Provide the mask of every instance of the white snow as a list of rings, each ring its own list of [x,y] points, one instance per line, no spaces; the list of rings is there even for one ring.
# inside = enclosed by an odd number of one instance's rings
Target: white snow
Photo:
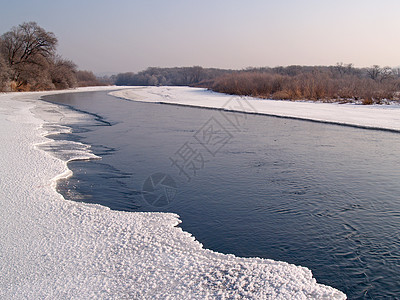
[[[256,258],[241,258],[217,253],[204,249],[193,237],[176,226],[180,221],[178,215],[165,213],[138,213],[114,211],[99,205],[92,205],[65,200],[55,189],[55,180],[70,175],[66,162],[69,158],[61,160],[42,150],[49,141],[45,136],[48,132],[65,132],[69,129],[56,123],[64,117],[83,117],[58,106],[38,100],[41,95],[50,93],[12,93],[0,94],[0,299],[141,299],[145,298],[180,299],[240,299],[244,298],[259,299],[345,299],[343,292],[317,283],[309,269],[282,262]],[[92,157],[89,147],[80,144],[75,154],[80,157]],[[39,119],[33,113],[38,110],[48,112]],[[98,90],[94,88],[78,91]]]
[[[326,103],[283,101],[260,99],[249,97],[241,97],[212,92],[202,88],[176,87],[135,87],[130,89],[126,89],[110,93],[112,95],[123,98],[138,101],[164,103],[202,107],[222,109],[233,111],[238,111],[309,120],[371,128],[375,128],[400,131],[400,105],[371,105],[371,106],[351,104]]]

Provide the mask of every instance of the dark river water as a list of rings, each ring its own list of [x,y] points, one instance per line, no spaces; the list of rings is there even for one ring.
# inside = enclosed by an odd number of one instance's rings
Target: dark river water
[[[117,210],[174,212],[180,215],[183,229],[193,234],[206,248],[245,257],[261,257],[284,261],[310,268],[318,282],[340,289],[351,299],[400,299],[400,133],[380,131],[266,116],[223,112],[215,110],[128,101],[109,96],[104,91],[46,96],[45,100],[69,106],[77,110],[90,113],[93,117],[89,123],[71,125],[73,133],[60,135],[54,138],[78,141],[92,146],[93,152],[103,158],[99,160],[69,162],[69,167],[74,173],[73,177],[59,182],[58,189],[65,197],[73,200],[101,204]]]

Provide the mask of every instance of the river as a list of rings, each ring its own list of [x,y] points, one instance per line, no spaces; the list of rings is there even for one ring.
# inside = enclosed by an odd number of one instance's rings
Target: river
[[[68,164],[74,174],[70,179],[59,181],[58,190],[68,199],[101,204],[117,210],[173,212],[179,214],[182,221],[181,227],[195,236],[206,248],[245,257],[261,257],[284,261],[310,268],[318,282],[340,289],[351,299],[395,298],[400,296],[400,154],[400,133],[388,132],[259,115],[252,115],[170,105],[128,101],[109,96],[104,91],[47,96],[43,99],[89,114],[89,121],[78,124],[64,124],[72,127],[74,133],[57,135],[52,138],[71,140],[91,145],[93,151],[101,160],[73,161]]]

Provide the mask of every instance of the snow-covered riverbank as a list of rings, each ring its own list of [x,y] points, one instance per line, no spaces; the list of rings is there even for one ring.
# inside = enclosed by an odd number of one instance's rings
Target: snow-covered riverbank
[[[82,115],[38,100],[43,93],[0,94],[0,299],[91,299],[95,298],[114,299],[139,298],[204,299],[210,298],[294,299],[345,299],[344,294],[330,287],[317,284],[310,270],[283,262],[254,258],[239,258],[232,255],[225,255],[206,250],[193,237],[176,226],[180,221],[178,215],[166,213],[136,213],[113,211],[105,207],[68,201],[55,191],[55,179],[70,175],[66,162],[56,158],[39,149],[36,145],[50,141],[45,136],[50,127],[54,132],[66,130],[66,127],[57,127],[58,120],[66,117],[79,119]],[[50,124],[37,116],[34,111],[46,112],[46,119]],[[89,149],[76,154],[82,157],[88,157],[92,155]],[[76,91],[105,90],[115,88],[90,88]]]
[[[134,87],[131,89],[126,89],[110,93],[115,96],[136,101],[153,102],[175,104],[202,107],[222,109],[233,111],[239,111],[269,115],[317,121],[338,124],[342,124],[360,127],[384,129],[389,130],[400,131],[400,105],[373,105],[369,106],[352,104],[324,103],[320,103],[300,101],[299,102],[258,99],[249,97],[234,96],[212,92],[202,88],[176,87]]]

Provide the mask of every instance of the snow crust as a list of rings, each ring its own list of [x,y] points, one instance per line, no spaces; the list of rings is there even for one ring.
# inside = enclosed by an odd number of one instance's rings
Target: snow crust
[[[261,99],[248,97],[233,96],[214,92],[201,88],[179,87],[131,87],[133,88],[109,93],[114,96],[137,101],[163,103],[212,108],[253,113],[308,120],[361,127],[400,131],[400,105],[371,105],[371,106],[352,104],[324,103],[300,101],[296,102],[292,101],[285,101]]]
[[[58,106],[38,100],[40,96],[50,93],[12,93],[0,95],[0,293],[0,299],[137,299],[159,298],[167,299],[346,299],[341,291],[317,283],[309,269],[282,262],[257,258],[243,258],[216,253],[206,249],[192,236],[176,226],[180,221],[178,215],[167,213],[138,213],[114,211],[102,206],[75,202],[64,199],[55,189],[56,179],[72,175],[66,163],[70,159],[94,157],[87,145],[61,145],[70,147],[70,154],[58,158],[42,150],[55,143],[45,137],[47,133],[67,132],[70,128],[57,124],[62,118],[76,118],[77,122],[85,116]],[[42,113],[41,118],[34,117],[39,109]],[[99,90],[93,89],[78,89],[78,91]]]

